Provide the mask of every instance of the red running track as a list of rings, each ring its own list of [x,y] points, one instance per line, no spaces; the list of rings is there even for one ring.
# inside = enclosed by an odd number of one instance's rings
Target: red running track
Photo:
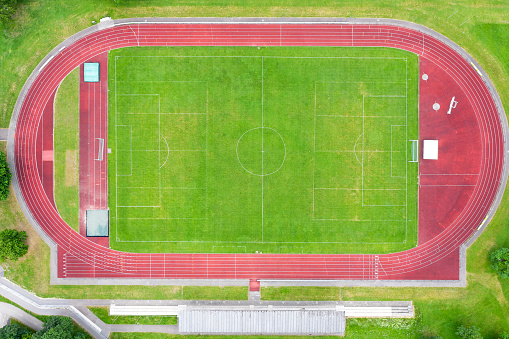
[[[266,279],[433,279],[431,272],[448,270],[446,263],[457,262],[458,249],[475,231],[487,214],[495,198],[501,180],[504,149],[502,127],[494,101],[479,75],[458,53],[439,40],[416,30],[387,25],[285,24],[135,24],[116,26],[92,33],[78,40],[53,57],[37,76],[29,89],[20,109],[14,143],[16,171],[22,195],[37,224],[58,244],[59,277],[189,278]],[[41,112],[62,79],[73,69],[92,57],[113,49],[138,45],[143,46],[161,45],[238,46],[386,46],[410,51],[429,61],[447,73],[462,90],[469,102],[476,117],[480,135],[480,163],[478,177],[470,197],[461,212],[442,232],[413,249],[398,253],[379,255],[283,255],[257,254],[142,254],[118,252],[93,243],[72,230],[61,218],[45,194],[37,172],[36,155],[36,133]]]
[[[37,131],[37,138],[36,153],[38,172],[41,179],[41,182],[48,199],[53,206],[56,207],[54,199],[54,187],[53,183],[54,179],[54,164],[53,119],[54,97],[55,99],[56,89],[45,106],[40,119],[39,127]]]

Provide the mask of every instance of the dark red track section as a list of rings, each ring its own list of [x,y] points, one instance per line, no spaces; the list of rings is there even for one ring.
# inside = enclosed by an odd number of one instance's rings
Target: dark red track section
[[[54,123],[53,119],[54,115],[54,100],[56,92],[56,88],[55,90],[45,106],[41,116],[39,126],[37,132],[37,137],[36,154],[38,171],[43,188],[51,204],[55,207],[54,194],[54,187],[53,183],[54,177],[54,158],[53,127]]]
[[[79,232],[82,236],[86,236],[86,210],[94,210],[107,209],[107,127],[107,101],[108,89],[107,60],[108,54],[105,52],[86,61],[100,64],[100,78],[98,83],[84,82],[83,71],[83,64],[80,65],[80,90],[79,117],[80,133],[79,160]],[[104,246],[109,247],[109,237],[92,237],[88,239]]]
[[[466,60],[448,46],[432,37],[411,29],[388,25],[290,24],[192,24],[142,24],[117,26],[94,33],[78,40],[58,54],[40,71],[23,102],[16,129],[15,150],[16,169],[23,197],[32,214],[41,227],[59,246],[59,277],[193,278],[260,279],[458,279],[458,270],[452,272],[451,267],[457,267],[459,248],[475,231],[482,222],[493,202],[501,180],[504,153],[502,128],[493,99],[481,78]],[[463,177],[457,167],[449,167],[440,159],[428,168],[422,167],[422,174],[433,174],[431,170],[443,170],[459,176],[445,183],[461,182],[474,183],[470,192],[460,191],[450,196],[451,206],[458,207],[452,219],[445,210],[437,214],[438,228],[426,235],[421,235],[418,247],[404,252],[381,255],[281,255],[259,254],[142,254],[118,252],[93,243],[72,230],[61,218],[44,192],[37,169],[36,146],[36,133],[42,111],[60,82],[71,70],[93,57],[113,49],[138,45],[143,46],[157,45],[246,46],[382,46],[402,49],[418,54],[423,62],[422,67],[429,67],[446,74],[453,81],[463,96],[458,106],[467,101],[475,120],[469,118],[464,121],[465,133],[474,121],[479,138],[474,141],[479,151],[471,150],[468,156],[475,156],[476,179]],[[461,130],[456,140],[452,135],[461,122],[457,117],[442,117],[444,125],[421,126],[422,130],[443,129],[437,139],[451,133],[450,143],[463,140],[465,134]],[[422,198],[433,201],[441,191],[424,187]],[[441,146],[440,151],[456,154],[455,161],[466,161],[455,149],[447,150]],[[452,93],[446,93],[442,101]],[[434,206],[440,207],[438,200]]]

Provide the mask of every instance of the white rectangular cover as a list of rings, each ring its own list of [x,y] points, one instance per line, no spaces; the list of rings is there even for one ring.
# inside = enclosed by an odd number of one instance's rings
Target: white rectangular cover
[[[438,140],[424,140],[423,145],[423,159],[427,159],[436,160],[438,159]]]

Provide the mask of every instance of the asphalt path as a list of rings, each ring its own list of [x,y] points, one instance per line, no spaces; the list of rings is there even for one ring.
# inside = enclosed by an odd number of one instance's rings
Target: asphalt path
[[[4,302],[0,302],[0,314],[6,314],[11,318],[15,319],[29,327],[37,331],[42,330],[43,322],[31,315],[17,307],[13,305]]]
[[[54,315],[70,317],[87,331],[95,338],[107,338],[111,332],[145,332],[179,334],[178,325],[126,325],[106,324],[88,309],[88,306],[109,306],[113,304],[127,306],[183,306],[194,309],[219,309],[242,310],[263,309],[275,307],[292,308],[335,309],[339,306],[353,309],[357,309],[361,312],[368,310],[372,313],[377,311],[377,309],[390,307],[398,313],[395,317],[414,317],[414,312],[412,303],[408,301],[333,301],[326,302],[314,301],[274,301],[232,300],[228,301],[222,300],[123,300],[101,299],[69,299],[41,298],[13,283],[3,276],[3,270],[0,266],[0,295],[12,301],[30,312],[40,315]],[[42,328],[42,322],[15,306],[5,303],[0,303],[0,313],[5,313],[25,324],[37,330]],[[385,312],[379,316],[386,317],[387,313]]]
[[[0,141],[7,141],[8,137],[8,135],[9,129],[0,129]]]

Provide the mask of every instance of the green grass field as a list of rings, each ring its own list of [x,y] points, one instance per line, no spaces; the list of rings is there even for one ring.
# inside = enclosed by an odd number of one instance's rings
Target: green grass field
[[[131,48],[112,51],[109,58],[110,93],[109,100],[109,146],[113,151],[108,158],[111,247],[126,251],[236,253],[338,253],[394,252],[416,246],[417,222],[417,163],[411,163],[411,139],[418,139],[418,63],[417,56],[400,50],[376,48],[188,48]]]
[[[60,215],[65,222],[71,227],[78,232],[79,230],[79,112],[79,67],[68,75],[62,82],[56,94],[54,108],[54,177],[59,179],[54,181],[54,186],[55,202]]]

